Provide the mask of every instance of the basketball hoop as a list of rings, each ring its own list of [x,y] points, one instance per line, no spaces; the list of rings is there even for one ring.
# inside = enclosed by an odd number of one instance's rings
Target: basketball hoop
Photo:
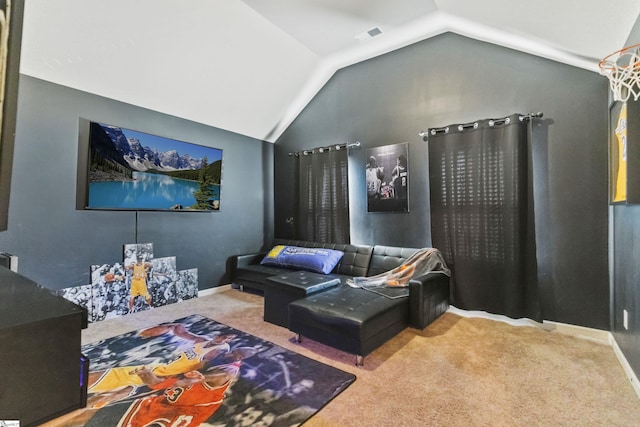
[[[629,46],[610,54],[599,62],[600,73],[608,78],[610,83],[610,87],[613,93],[614,100],[626,102],[632,95],[636,102],[640,97],[640,44]]]

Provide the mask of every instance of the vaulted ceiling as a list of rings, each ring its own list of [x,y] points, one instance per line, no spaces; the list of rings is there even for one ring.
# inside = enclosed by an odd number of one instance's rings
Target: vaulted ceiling
[[[22,46],[21,73],[68,87],[272,142],[279,136],[338,69],[446,32],[452,32],[597,72],[597,62],[606,55],[623,47],[640,13],[640,0],[428,0],[315,0],[27,0],[26,4]]]

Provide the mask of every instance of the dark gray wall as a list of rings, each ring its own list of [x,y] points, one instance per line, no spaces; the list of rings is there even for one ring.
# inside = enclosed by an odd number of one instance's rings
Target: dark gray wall
[[[535,127],[534,178],[540,286],[545,319],[609,330],[609,289],[607,269],[607,134],[607,80],[599,74],[453,34],[445,34],[338,71],[277,142],[275,157],[275,234],[279,237],[291,237],[292,229],[284,219],[294,217],[293,198],[293,160],[286,153],[333,143],[359,140],[364,145],[350,153],[351,242],[421,247],[431,245],[428,190],[427,145],[417,133],[428,128],[492,117],[502,117],[514,112],[543,112],[545,119]],[[365,148],[397,143],[409,141],[410,167],[410,214],[366,214],[364,179]]]
[[[640,205],[615,205],[612,210],[612,226],[613,244],[611,249],[613,256],[613,293],[612,316],[612,331],[616,341],[636,374],[640,373],[640,263],[637,258],[640,251]],[[640,19],[639,17],[625,45],[628,46],[640,43]],[[640,144],[640,135],[629,135],[629,144]],[[623,309],[628,311],[628,329],[623,328]],[[629,116],[627,120],[640,120],[637,115],[633,117]],[[640,108],[629,108],[629,111],[638,111]],[[629,185],[636,185],[636,183],[629,183]],[[636,103],[640,101],[628,101]]]
[[[51,289],[88,284],[90,264],[122,262],[123,245],[129,243],[153,243],[155,257],[176,256],[178,269],[198,268],[200,290],[226,283],[225,270],[227,258],[231,255],[252,252],[262,247],[264,238],[272,239],[272,200],[273,148],[272,144],[64,87],[22,75],[20,81],[17,123],[8,229],[0,234],[0,250],[19,256],[19,273]],[[157,135],[223,149],[221,208],[220,212],[138,212],[86,211],[76,209],[76,178],[78,155],[78,123],[80,117],[134,129]]]
[[[636,373],[640,373],[640,264],[637,257],[640,252],[640,205],[616,205],[613,210],[613,235],[614,242],[612,250],[614,255],[613,272],[613,320],[612,331],[616,341],[629,363]],[[628,311],[628,329],[623,328],[623,309]],[[640,143],[637,139],[635,143]]]

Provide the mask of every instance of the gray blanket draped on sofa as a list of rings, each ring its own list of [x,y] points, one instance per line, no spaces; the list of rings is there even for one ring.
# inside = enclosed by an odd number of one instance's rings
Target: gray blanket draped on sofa
[[[434,248],[422,248],[405,260],[402,264],[386,272],[377,275],[366,277],[357,277],[347,280],[347,285],[357,288],[361,288],[374,291],[388,297],[393,298],[401,297],[408,294],[408,289],[409,281],[413,278],[419,277],[429,273],[439,272],[450,276],[450,271],[446,264],[440,251]]]

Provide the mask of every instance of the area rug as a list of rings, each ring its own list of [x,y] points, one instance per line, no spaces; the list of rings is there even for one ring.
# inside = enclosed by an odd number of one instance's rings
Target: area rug
[[[115,426],[120,425],[238,426],[260,425],[293,426],[301,424],[349,386],[356,379],[353,375],[283,348],[274,344],[199,315],[192,315],[175,321],[83,346],[82,351],[90,360],[88,407],[57,420],[56,425]]]

